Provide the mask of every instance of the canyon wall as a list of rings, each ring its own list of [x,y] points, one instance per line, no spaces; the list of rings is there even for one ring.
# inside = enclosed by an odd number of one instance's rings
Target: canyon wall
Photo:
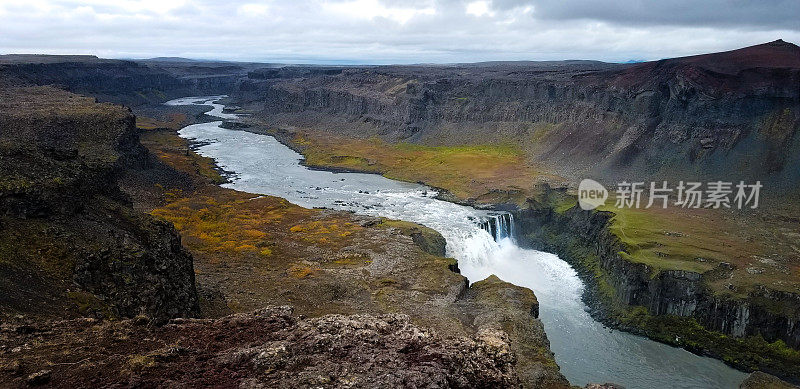
[[[723,294],[713,292],[707,283],[728,277],[734,266],[723,262],[713,269],[704,273],[682,270],[657,270],[643,263],[635,263],[621,256],[629,250],[609,228],[613,214],[605,211],[585,211],[576,206],[562,212],[556,212],[553,208],[533,204],[530,208],[516,212],[517,239],[522,246],[556,253],[578,270],[580,276],[589,286],[584,299],[593,311],[595,317],[609,324],[698,352],[714,356],[741,368],[769,371],[796,381],[800,376],[800,371],[789,353],[783,354],[757,347],[770,348],[766,344],[778,341],[791,348],[800,348],[800,327],[797,322],[800,312],[800,295],[757,286],[743,295],[732,290]]]
[[[197,95],[212,95],[232,93],[239,79],[248,72],[245,64],[237,65],[210,63],[184,63],[179,66],[169,63],[156,62],[100,59],[92,56],[30,56],[8,55],[0,57],[0,77],[15,80],[15,84],[42,85],[52,85],[75,93],[93,96],[100,100],[133,106],[151,103],[160,103],[173,98]]]
[[[126,108],[109,104],[98,104],[91,99],[48,87],[10,87],[2,89],[0,100],[0,255],[0,294],[5,296],[0,304],[0,317],[18,314],[46,317],[89,315],[105,317],[130,317],[143,314],[157,321],[198,314],[192,257],[181,245],[180,237],[170,224],[134,210],[116,182],[124,170],[148,163],[148,152],[140,145],[133,115]]]
[[[773,200],[796,194],[800,178],[800,136],[800,47],[781,40],[727,52],[633,64],[607,64],[588,62],[461,64],[442,66],[395,66],[330,69],[324,72],[272,71],[243,80],[237,95],[244,106],[269,126],[290,131],[300,129],[358,138],[378,137],[390,142],[407,142],[427,145],[512,144],[519,147],[533,165],[569,179],[596,178],[603,182],[676,180],[762,182]],[[754,285],[746,290],[710,291],[709,282],[724,283],[734,266],[723,262],[705,274],[683,270],[658,270],[620,255],[627,250],[608,228],[611,215],[570,210],[562,213],[530,205],[517,216],[521,241],[532,247],[559,253],[581,271],[595,301],[595,313],[615,325],[719,358],[744,369],[762,369],[798,378],[796,349],[800,346],[800,297],[796,294]]]
[[[728,52],[634,64],[612,64],[590,61],[534,62],[503,62],[479,64],[336,67],[235,63],[101,60],[94,57],[34,56],[0,56],[0,75],[36,85],[60,85],[71,91],[126,105],[159,103],[175,97],[191,95],[228,94],[270,126],[281,128],[305,128],[359,138],[380,137],[386,140],[435,145],[455,145],[497,143],[518,145],[530,161],[568,179],[589,176],[609,181],[632,177],[675,180],[760,180],[775,191],[792,191],[800,182],[800,155],[792,152],[800,143],[800,51],[796,45],[781,40]]]
[[[510,142],[520,145],[531,159],[564,176],[590,175],[610,180],[633,175],[656,178],[761,180],[781,189],[792,189],[800,180],[800,157],[791,151],[798,143],[797,131],[800,121],[800,49],[793,44],[777,41],[734,51],[631,65],[579,62],[433,66],[395,66],[342,69],[313,73],[271,71],[268,77],[252,73],[240,85],[239,96],[268,123],[276,127],[307,128],[358,137],[378,136],[388,140],[427,144],[477,144]]]
[[[559,215],[551,209],[541,210],[528,209],[518,215],[522,243],[530,247],[546,250],[550,249],[562,253],[566,252],[563,238],[548,243],[547,234],[568,235],[574,240],[570,243],[585,245],[591,250],[608,276],[606,281],[613,289],[614,302],[632,306],[643,306],[653,315],[694,316],[703,327],[737,337],[760,334],[770,341],[780,339],[793,348],[800,348],[800,329],[795,321],[800,314],[800,296],[790,292],[771,291],[763,287],[758,287],[744,298],[737,298],[733,296],[716,296],[703,284],[713,278],[724,278],[731,265],[722,263],[709,272],[703,273],[680,270],[664,270],[656,273],[645,264],[631,262],[622,258],[619,253],[627,251],[616,235],[608,231],[610,213],[585,211],[575,207]],[[781,301],[781,310],[775,310],[770,301]],[[571,263],[577,267],[586,267],[572,259]]]

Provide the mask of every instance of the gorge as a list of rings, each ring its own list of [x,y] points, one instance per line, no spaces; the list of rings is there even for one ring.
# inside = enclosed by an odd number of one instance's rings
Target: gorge
[[[300,165],[302,157],[270,136],[222,128],[221,121],[186,126],[179,134],[197,143],[198,154],[213,158],[221,169],[231,174],[231,181],[223,186],[247,192],[283,197],[296,204],[307,207],[322,207],[415,222],[437,230],[447,241],[447,255],[458,259],[458,269],[470,280],[478,281],[494,275],[504,280],[533,290],[539,302],[538,315],[541,319],[562,372],[573,384],[584,385],[591,382],[613,382],[630,387],[709,387],[727,388],[738,385],[745,375],[716,361],[619,331],[611,330],[590,318],[582,301],[583,285],[572,268],[553,254],[521,248],[515,244],[511,218],[506,212],[496,216],[489,212],[438,200],[434,190],[420,185],[393,181],[374,174],[338,173],[309,169]],[[202,104],[215,107],[207,114],[226,119],[235,119],[236,114],[224,114],[221,105],[213,103],[223,96],[211,97],[193,97],[169,101],[167,105]]]
[[[588,61],[499,62],[471,64],[360,66],[294,65],[178,60],[108,60],[90,56],[0,56],[0,159],[0,231],[0,292],[11,297],[0,301],[2,350],[18,350],[0,361],[0,376],[21,382],[40,365],[51,366],[63,385],[125,383],[131,370],[146,382],[158,382],[174,363],[188,363],[183,351],[163,351],[160,343],[183,331],[193,336],[189,354],[220,361],[223,351],[204,354],[202,338],[212,331],[267,322],[278,332],[216,342],[214,348],[235,343],[244,356],[230,377],[266,379],[247,347],[263,337],[313,333],[327,324],[349,329],[392,327],[392,340],[413,348],[416,330],[456,336],[450,344],[434,335],[415,352],[469,365],[489,348],[493,355],[470,378],[436,364],[440,375],[457,383],[479,382],[562,387],[609,381],[632,387],[736,387],[746,372],[761,371],[800,383],[800,226],[797,185],[800,181],[800,47],[780,40],[733,51],[631,64]],[[608,205],[589,212],[575,207],[576,182],[589,176],[612,188],[617,180],[758,180],[765,185],[761,208],[752,210],[623,209]],[[101,354],[85,336],[79,347],[69,342],[100,327],[109,344],[125,344],[138,354],[120,352],[101,362],[108,381],[93,381],[91,366],[63,367]],[[146,329],[153,344],[129,336],[142,323],[165,324],[179,317],[203,317]],[[88,348],[77,360],[47,354],[52,340],[62,349]],[[61,327],[53,319],[103,318],[100,323],[70,322]],[[342,347],[360,349],[355,336]],[[331,379],[349,379],[331,369]]]

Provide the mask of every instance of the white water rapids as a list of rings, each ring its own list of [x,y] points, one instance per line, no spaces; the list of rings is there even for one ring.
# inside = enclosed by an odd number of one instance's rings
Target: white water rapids
[[[614,382],[629,388],[735,388],[746,376],[720,362],[626,333],[605,328],[590,317],[582,300],[583,285],[574,269],[554,254],[520,248],[513,241],[513,223],[509,216],[437,200],[435,191],[421,185],[391,180],[375,174],[339,173],[309,169],[301,165],[302,157],[270,136],[220,128],[221,121],[186,126],[180,132],[180,136],[198,142],[197,153],[213,158],[222,169],[233,173],[232,181],[222,186],[242,191],[281,197],[303,207],[322,207],[415,222],[433,228],[446,238],[448,255],[457,259],[463,275],[474,282],[494,274],[506,281],[532,289],[540,302],[540,316],[561,370],[571,383],[582,386],[590,382]],[[223,106],[214,102],[223,96],[181,98],[170,101],[168,105],[207,105],[214,108],[206,114],[226,119],[235,119],[238,115],[222,113]]]

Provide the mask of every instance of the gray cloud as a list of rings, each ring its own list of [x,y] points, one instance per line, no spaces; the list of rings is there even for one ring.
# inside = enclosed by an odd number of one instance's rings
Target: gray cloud
[[[602,2],[587,0],[559,1],[555,0],[522,1],[508,0],[498,0],[497,5],[506,7],[527,4],[535,7],[537,17],[563,20],[580,19],[596,20],[638,26],[659,25],[746,27],[757,27],[777,29],[800,29],[800,3],[796,0],[705,0],[701,1],[691,0],[656,1],[650,0],[624,0],[609,2]]]
[[[700,7],[683,0],[665,2],[624,0],[616,5],[596,6],[593,1],[497,0],[492,1],[416,0],[404,2],[377,0],[174,0],[2,0],[0,7],[0,52],[89,53],[107,57],[181,56],[194,58],[294,62],[413,63],[426,62],[468,62],[494,60],[596,59],[610,61],[653,59],[731,49],[781,38],[795,42],[800,41],[800,28],[792,17],[798,8],[787,1],[746,2],[731,11],[721,5],[729,2],[714,0]]]

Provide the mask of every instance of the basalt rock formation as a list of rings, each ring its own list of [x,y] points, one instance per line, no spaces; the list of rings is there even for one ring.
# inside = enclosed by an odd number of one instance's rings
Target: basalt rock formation
[[[0,244],[0,318],[21,314],[50,318],[90,315],[105,317],[131,317],[142,314],[158,321],[197,314],[197,304],[192,257],[181,245],[180,237],[170,224],[135,211],[115,183],[124,170],[147,162],[148,154],[139,143],[133,116],[128,109],[110,104],[98,104],[92,99],[48,87],[29,87],[5,85],[0,91]]]
[[[734,51],[634,64],[608,64],[593,62],[531,62],[436,66],[393,66],[341,69],[337,72],[271,72],[268,77],[251,77],[241,82],[239,96],[268,123],[278,127],[301,127],[359,137],[378,136],[388,140],[430,144],[480,144],[488,142],[513,142],[523,147],[531,159],[553,167],[554,172],[568,177],[590,175],[611,180],[635,174],[644,178],[727,179],[760,180],[785,190],[793,189],[800,180],[800,160],[794,150],[800,141],[796,135],[800,120],[800,47],[780,40]]]

